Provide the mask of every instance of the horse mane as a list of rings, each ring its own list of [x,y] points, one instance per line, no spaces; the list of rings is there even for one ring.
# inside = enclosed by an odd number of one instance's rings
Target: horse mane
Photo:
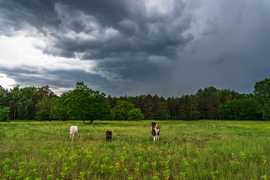
[[[153,130],[156,126],[156,123],[154,122],[152,122],[151,126]]]

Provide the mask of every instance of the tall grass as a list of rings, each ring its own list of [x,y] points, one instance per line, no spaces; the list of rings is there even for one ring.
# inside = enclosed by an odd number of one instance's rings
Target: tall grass
[[[80,121],[68,121],[66,122],[20,122],[0,123],[0,179],[45,179],[49,180],[56,179],[152,179],[221,179],[269,179],[270,175],[269,160],[270,150],[269,146],[270,136],[270,122],[236,121],[157,121],[161,129],[160,136],[160,143],[154,142],[150,132],[150,125],[152,121],[95,121],[92,125],[84,124]],[[69,136],[69,128],[72,124],[79,127],[78,137],[72,142]],[[111,143],[105,141],[105,133],[108,129],[113,132],[113,138]]]

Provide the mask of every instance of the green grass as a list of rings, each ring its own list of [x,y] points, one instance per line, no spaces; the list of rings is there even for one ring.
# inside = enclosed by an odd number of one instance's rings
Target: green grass
[[[153,141],[150,131],[150,125],[152,121],[94,121],[93,125],[85,124],[80,121],[66,121],[42,122],[20,121],[21,122],[0,123],[0,179],[7,179],[84,179],[177,179],[246,179],[270,179],[270,169],[268,165],[270,161],[270,123],[259,121],[156,121],[161,130],[159,143]],[[77,125],[79,130],[77,138],[72,142],[69,136],[69,129],[70,125]],[[105,141],[105,133],[108,129],[113,132],[113,138],[111,143]]]

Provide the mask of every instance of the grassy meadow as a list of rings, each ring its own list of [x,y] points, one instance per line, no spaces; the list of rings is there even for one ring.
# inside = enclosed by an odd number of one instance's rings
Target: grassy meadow
[[[181,179],[200,180],[207,179],[270,179],[270,122],[256,121],[207,121],[156,121],[161,130],[159,143],[153,141],[150,131],[150,125],[152,121],[94,121],[92,125],[84,124],[80,121],[27,122],[27,121],[4,123],[0,123],[0,179],[32,179],[37,180],[74,179],[119,179],[123,180],[142,179],[156,180]],[[79,130],[77,138],[72,142],[69,133],[70,125],[77,125]],[[112,142],[105,142],[105,134],[106,130],[111,130],[113,134]]]

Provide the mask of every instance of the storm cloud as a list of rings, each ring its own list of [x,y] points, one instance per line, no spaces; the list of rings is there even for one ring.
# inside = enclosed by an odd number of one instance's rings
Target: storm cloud
[[[199,1],[175,0],[115,0],[111,1],[99,0],[84,1],[64,0],[32,0],[28,1],[14,0],[0,0],[0,48],[4,50],[0,52],[0,75],[12,81],[5,86],[12,87],[15,83],[24,86],[34,86],[49,85],[55,91],[59,93],[74,87],[77,81],[83,81],[91,88],[116,96],[125,95],[156,94],[167,97],[195,93],[198,89],[210,86],[233,89],[241,93],[251,93],[256,82],[270,76],[270,55],[270,3],[266,0],[258,1],[246,0],[232,1],[211,0],[206,2]]]

